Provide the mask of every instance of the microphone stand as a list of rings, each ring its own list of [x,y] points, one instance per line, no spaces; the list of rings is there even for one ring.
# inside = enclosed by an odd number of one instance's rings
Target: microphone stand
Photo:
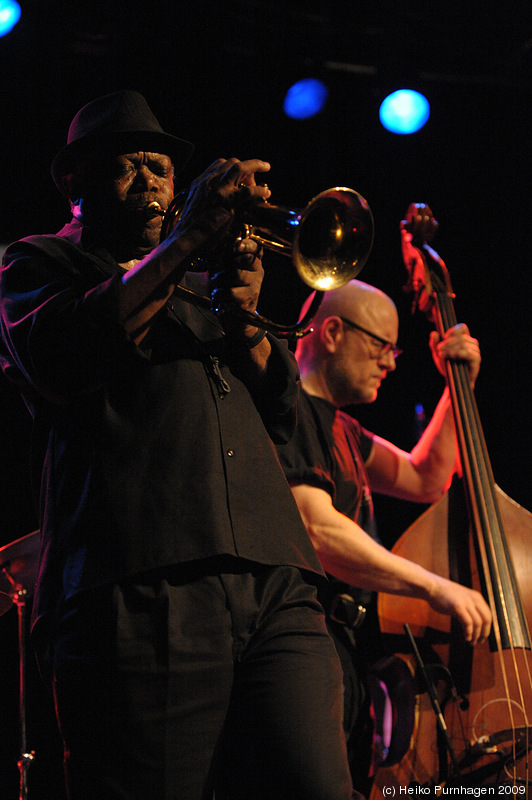
[[[19,800],[27,800],[28,794],[28,787],[27,782],[28,770],[35,757],[35,751],[27,751],[26,714],[26,650],[25,646],[26,626],[26,604],[28,592],[21,584],[17,583],[9,572],[7,565],[3,565],[2,570],[13,589],[11,596],[13,601],[17,608],[18,626],[19,670],[19,713],[20,735],[20,757],[18,762],[19,774]]]

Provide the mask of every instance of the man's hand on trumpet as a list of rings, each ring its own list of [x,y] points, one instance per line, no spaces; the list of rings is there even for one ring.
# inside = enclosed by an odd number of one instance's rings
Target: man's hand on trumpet
[[[252,314],[256,312],[264,275],[261,258],[263,249],[258,242],[248,237],[228,241],[225,252],[220,261],[220,270],[211,276],[211,298],[223,328],[235,344],[241,362],[246,361],[253,371],[257,380],[265,374],[271,347],[264,329],[243,318],[232,312],[242,310]],[[248,369],[248,379],[252,378]]]
[[[227,231],[234,219],[235,211],[254,200],[268,200],[272,193],[267,186],[257,185],[254,174],[270,171],[270,163],[257,159],[242,161],[234,158],[216,160],[197,178],[192,182],[190,190],[175,231],[175,236],[179,236],[192,230],[198,230],[214,237],[212,244],[216,245],[220,239]]]
[[[211,294],[213,305],[221,315],[221,321],[225,328],[234,332],[241,329],[247,336],[251,336],[257,331],[251,327],[222,312],[236,308],[243,309],[251,313],[256,311],[262,284],[264,273],[261,261],[262,249],[258,243],[251,238],[247,237],[228,241],[220,261],[220,270],[211,276]]]
[[[257,159],[242,161],[234,159],[219,159],[211,164],[192,184],[177,226],[179,236],[184,231],[199,229],[209,234],[208,246],[212,248],[219,247],[216,260],[220,267],[211,277],[211,294],[214,306],[220,313],[220,318],[227,331],[234,335],[242,335],[251,342],[260,337],[258,328],[223,312],[238,308],[252,313],[256,311],[264,273],[261,262],[262,248],[252,239],[245,236],[236,239],[227,236],[228,231],[235,219],[235,214],[251,202],[268,200],[271,195],[270,189],[264,185],[257,185],[254,174],[269,172],[270,163]]]

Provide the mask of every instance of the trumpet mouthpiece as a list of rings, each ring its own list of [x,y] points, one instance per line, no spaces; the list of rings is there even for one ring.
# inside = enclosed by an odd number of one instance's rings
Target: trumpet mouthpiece
[[[165,216],[165,211],[157,201],[151,201],[145,208],[145,213],[149,218],[153,218],[157,216]]]

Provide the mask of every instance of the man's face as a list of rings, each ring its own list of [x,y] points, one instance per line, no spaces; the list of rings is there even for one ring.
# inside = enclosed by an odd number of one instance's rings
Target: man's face
[[[162,154],[143,151],[139,151],[92,161],[84,165],[83,183],[86,189],[83,199],[84,206],[83,213],[85,220],[101,229],[106,228],[116,237],[130,239],[132,243],[144,250],[150,250],[159,243],[162,220],[160,216],[150,217],[144,212],[149,203],[157,201],[165,211],[174,196],[173,168],[170,157]]]
[[[112,182],[109,186],[111,199],[136,221],[135,228],[143,228],[144,234],[155,246],[159,241],[162,220],[160,216],[149,218],[144,211],[150,202],[157,201],[165,211],[174,196],[173,170],[171,160],[168,156],[149,152],[136,152],[117,156],[111,161],[112,170],[111,174]]]
[[[110,162],[114,193],[118,201],[137,207],[141,207],[156,199],[166,208],[173,197],[174,189],[172,163],[168,156],[156,153],[140,151],[114,157]]]
[[[337,405],[342,406],[350,404],[371,403],[376,399],[382,381],[388,372],[395,370],[395,359],[392,349],[384,347],[382,342],[368,334],[346,324],[342,323],[342,330],[334,357],[328,362],[328,381]],[[376,296],[369,303],[359,307],[346,317],[382,339],[395,344],[398,336],[398,318],[395,306],[384,297]]]

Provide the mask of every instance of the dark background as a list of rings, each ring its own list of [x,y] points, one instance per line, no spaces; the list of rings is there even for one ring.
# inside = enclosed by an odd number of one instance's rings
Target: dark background
[[[400,344],[406,351],[383,386],[376,404],[356,412],[365,425],[409,450],[416,440],[415,404],[422,403],[429,417],[443,387],[427,351],[429,324],[420,314],[411,315],[399,245],[398,224],[411,202],[428,202],[441,226],[434,244],[451,272],[457,315],[481,341],[483,365],[476,393],[496,479],[503,490],[525,507],[532,508],[529,461],[530,312],[529,239],[531,227],[530,179],[532,27],[528,0],[510,3],[458,2],[411,4],[393,1],[239,0],[119,3],[79,0],[75,3],[22,0],[22,19],[12,33],[0,40],[0,244],[31,233],[55,232],[67,218],[67,209],[49,175],[49,163],[65,141],[70,119],[82,105],[102,94],[128,87],[142,91],[165,129],[196,143],[196,153],[180,179],[183,188],[216,157],[262,157],[273,164],[267,180],[274,193],[272,201],[298,209],[319,191],[334,185],[350,186],[367,198],[375,217],[376,237],[372,256],[360,277],[388,292],[398,305],[401,323]],[[17,396],[2,377],[0,381],[0,547],[37,528],[27,478],[29,420]],[[17,651],[15,610],[11,609],[0,620],[0,798],[17,797]],[[29,657],[28,744],[37,754],[30,771],[30,800],[62,800],[58,747],[49,703]],[[378,120],[378,105],[389,91],[407,85],[425,92],[432,105],[431,119],[419,133],[405,137],[385,132]],[[288,264],[271,258],[263,295],[263,310],[278,320],[293,320],[308,289],[299,284]],[[293,121],[283,115],[283,94],[295,79],[320,76],[330,88],[326,110],[309,121]],[[420,510],[388,502],[376,504],[382,534],[390,544]]]

